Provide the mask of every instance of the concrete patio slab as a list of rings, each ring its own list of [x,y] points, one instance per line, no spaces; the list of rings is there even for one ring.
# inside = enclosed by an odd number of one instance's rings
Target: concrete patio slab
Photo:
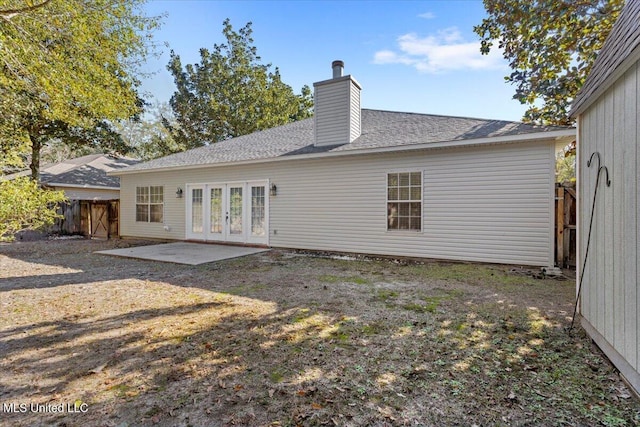
[[[196,265],[233,258],[240,257],[266,251],[270,249],[237,246],[208,244],[204,244],[184,242],[171,243],[118,249],[100,251],[94,252],[100,254],[132,258],[192,265]]]

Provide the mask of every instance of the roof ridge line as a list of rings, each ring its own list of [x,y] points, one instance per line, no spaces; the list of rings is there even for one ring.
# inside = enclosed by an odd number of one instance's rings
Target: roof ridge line
[[[452,118],[484,121],[488,122],[492,122],[509,123],[528,126],[543,128],[569,128],[572,126],[548,125],[540,125],[522,122],[523,121],[516,121],[499,119],[495,119],[475,117],[465,116],[451,115],[415,112],[401,111],[389,110],[366,108],[361,109],[376,112],[411,115],[424,116],[447,118]]]

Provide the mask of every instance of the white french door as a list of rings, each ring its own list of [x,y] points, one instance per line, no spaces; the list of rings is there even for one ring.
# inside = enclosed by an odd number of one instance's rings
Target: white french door
[[[247,182],[216,183],[209,184],[188,184],[186,202],[186,237],[189,239],[230,242],[261,244],[268,244],[268,181],[251,181]]]

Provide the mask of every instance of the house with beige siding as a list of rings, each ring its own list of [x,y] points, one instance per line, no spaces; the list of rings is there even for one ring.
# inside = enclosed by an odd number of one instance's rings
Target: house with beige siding
[[[575,139],[574,128],[536,126],[515,122],[362,109],[360,103],[361,84],[352,76],[343,74],[343,62],[333,61],[333,78],[315,83],[315,117],[142,163],[113,173],[121,181],[121,236],[258,245],[275,247],[542,266],[554,265],[554,169],[556,144],[563,146]]]
[[[577,118],[578,128],[577,152],[578,156],[579,226],[578,257],[581,261],[586,257],[583,270],[578,271],[578,277],[582,277],[579,304],[582,325],[630,384],[640,393],[640,315],[640,293],[638,285],[640,278],[640,169],[640,1],[627,1],[621,14],[599,54],[583,87],[573,103],[572,115]]]

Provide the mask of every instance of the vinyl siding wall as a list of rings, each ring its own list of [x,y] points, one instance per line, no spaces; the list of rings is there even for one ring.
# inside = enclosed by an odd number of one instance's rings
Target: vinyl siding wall
[[[323,250],[547,266],[553,263],[553,174],[554,142],[533,142],[476,147],[424,150],[405,153],[358,155],[322,159],[292,160],[258,164],[121,175],[121,235],[170,239],[185,239],[185,198],[177,199],[175,195],[177,187],[185,189],[187,183],[200,183],[267,179],[278,186],[277,196],[270,198],[270,246]],[[423,171],[423,231],[387,231],[386,185],[388,171]],[[164,230],[163,224],[135,223],[135,185],[165,185],[164,219],[169,231]]]
[[[640,293],[637,286],[640,281],[640,269],[638,263],[640,232],[640,186],[638,182],[640,178],[640,130],[638,126],[640,119],[640,67],[637,62],[622,77],[579,117],[579,136],[578,147],[580,160],[579,171],[579,225],[580,229],[579,258],[583,258],[586,250],[589,224],[597,174],[597,161],[587,168],[587,161],[593,152],[600,152],[602,165],[608,168],[612,186],[606,187],[606,175],[602,172],[598,191],[588,258],[582,285],[581,312],[585,328],[636,389],[640,392],[640,356],[638,331],[640,327]]]
[[[324,146],[348,143],[360,136],[361,123],[360,100],[360,90],[348,75],[338,79],[322,82],[315,85],[314,102],[314,118],[315,146]]]

